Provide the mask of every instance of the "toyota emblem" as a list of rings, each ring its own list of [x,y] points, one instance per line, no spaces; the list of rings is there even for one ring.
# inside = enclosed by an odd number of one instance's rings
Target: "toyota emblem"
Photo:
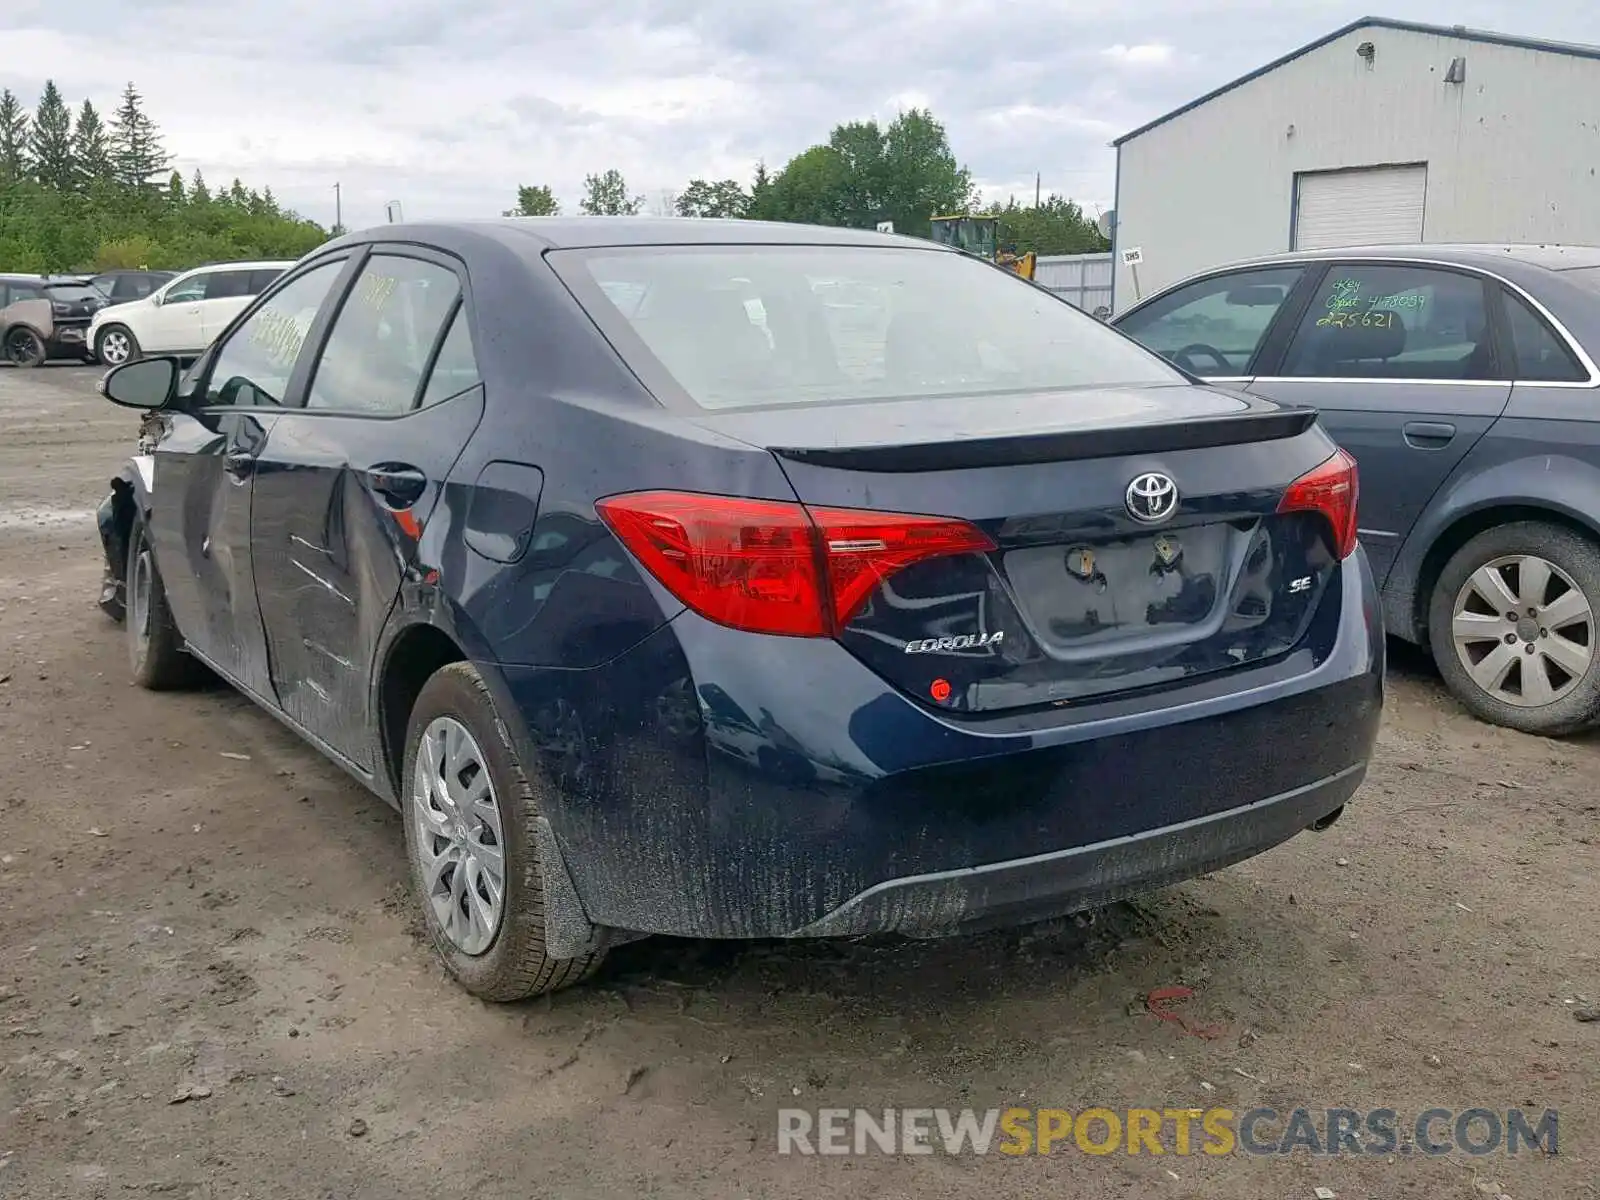
[[[1156,472],[1148,472],[1135,477],[1128,485],[1125,496],[1125,504],[1129,513],[1134,519],[1143,523],[1153,524],[1165,521],[1173,515],[1178,506],[1178,492],[1175,482],[1167,475]]]

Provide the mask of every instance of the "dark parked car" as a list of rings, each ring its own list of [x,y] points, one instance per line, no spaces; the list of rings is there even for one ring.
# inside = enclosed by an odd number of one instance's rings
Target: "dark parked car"
[[[1355,539],[1356,472],[1308,410],[1197,386],[1150,352],[1011,274],[926,241],[757,222],[557,219],[383,227],[320,247],[254,302],[184,375],[170,357],[119,366],[102,383],[113,401],[150,412],[151,445],[115,481],[101,512],[111,611],[124,609],[134,678],[164,688],[208,665],[401,810],[415,887],[434,944],[468,990],[501,1001],[575,982],[611,944],[649,933],[727,937],[939,933],[1063,914],[1230,864],[1336,818],[1363,778],[1381,715],[1383,636],[1371,574]]]
[[[1445,681],[1467,708],[1486,720],[1537,734],[1561,736],[1600,720],[1600,657],[1596,653],[1596,613],[1600,608],[1600,370],[1600,248],[1427,245],[1319,251],[1235,264],[1183,282],[1118,316],[1117,326],[1189,371],[1246,393],[1321,409],[1322,423],[1361,466],[1362,541],[1381,584],[1388,631],[1429,648]]]
[[[38,366],[51,359],[70,358],[92,362],[85,335],[94,313],[104,305],[104,297],[86,278],[6,276],[0,278],[0,292],[5,293],[0,308],[0,350],[5,360],[19,366]]]
[[[94,276],[91,281],[111,304],[118,304],[145,298],[164,284],[176,277],[177,272],[161,270],[112,270]]]

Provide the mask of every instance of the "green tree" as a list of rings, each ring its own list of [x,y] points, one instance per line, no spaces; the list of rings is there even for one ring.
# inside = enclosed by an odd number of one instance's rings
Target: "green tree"
[[[850,224],[851,183],[848,164],[842,155],[830,145],[818,145],[796,155],[772,178],[763,198],[761,215],[763,219],[833,226]]]
[[[151,179],[167,169],[170,159],[164,148],[157,126],[144,110],[142,97],[133,83],[129,81],[124,91],[121,103],[111,125],[111,154],[117,180],[127,189],[136,191],[143,190]]]
[[[0,185],[13,183],[31,174],[28,155],[30,122],[29,114],[9,88],[0,92]]]
[[[624,178],[618,169],[612,168],[599,175],[588,175],[585,179],[585,194],[579,205],[580,211],[586,215],[636,215],[643,203],[643,196],[630,195]]]
[[[882,157],[882,189],[877,199],[887,218],[894,221],[895,231],[920,237],[931,236],[931,216],[964,211],[977,202],[970,170],[958,163],[950,147],[946,128],[927,110],[913,109],[897,117],[884,133]]]
[[[834,128],[826,144],[815,146],[794,157],[776,176],[758,181],[760,194],[752,199],[750,214],[759,218],[869,228],[884,220],[893,220],[896,231],[928,238],[932,215],[967,209],[974,199],[971,173],[954,158],[945,128],[924,109],[903,113],[885,129],[873,121],[845,123]]]
[[[0,173],[0,263],[13,270],[47,272],[136,267],[183,269],[203,262],[261,258],[297,258],[327,239],[328,231],[281,208],[269,189],[256,190],[239,181],[228,188],[221,203],[213,200],[198,171],[191,190],[177,172],[155,174],[158,184],[141,175],[137,195],[121,186],[126,160],[118,162],[115,143],[96,127],[99,118],[92,105],[81,105],[76,123],[58,90],[41,101],[46,117],[40,137],[15,99],[0,92],[0,163],[27,168]],[[80,169],[74,178],[53,181],[27,158],[38,141],[46,152],[45,162],[59,161],[59,114],[66,115],[68,160]],[[131,144],[151,162],[166,155],[149,147],[158,145],[153,124],[139,111],[135,120],[120,122],[135,132]]]
[[[519,185],[517,189],[517,199],[515,207],[505,211],[503,215],[510,217],[527,217],[554,216],[560,214],[560,205],[551,188],[546,185]]]
[[[768,211],[771,205],[772,181],[764,161],[758,159],[753,176],[746,216],[756,219],[773,219]]]
[[[697,178],[692,180],[676,198],[675,209],[678,216],[688,218],[740,218],[746,216],[751,204],[751,197],[736,180],[728,179],[712,182]]]
[[[92,102],[86,99],[81,106],[72,134],[72,154],[79,188],[86,189],[107,184],[115,178],[106,129]]]
[[[75,164],[73,158],[71,114],[53,80],[47,80],[35,111],[29,141],[29,153],[35,178],[46,187],[61,191],[71,190],[76,182]]]
[[[1103,252],[1110,249],[1110,243],[1101,236],[1094,222],[1086,216],[1078,204],[1053,192],[1037,206],[1021,207],[1013,196],[1006,204],[994,203],[983,211],[1000,219],[1001,239],[1019,252],[1033,251],[1042,255],[1055,255]]]

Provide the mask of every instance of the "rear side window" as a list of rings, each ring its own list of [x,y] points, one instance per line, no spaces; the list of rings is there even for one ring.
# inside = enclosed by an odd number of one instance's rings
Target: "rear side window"
[[[1121,330],[1188,371],[1205,376],[1245,375],[1269,328],[1302,275],[1302,266],[1246,271],[1203,280],[1179,288],[1125,316],[1116,323]]]
[[[280,405],[306,337],[320,307],[346,263],[341,259],[320,264],[288,283],[239,325],[221,346],[213,362],[205,388],[205,405],[270,406]]]
[[[29,283],[11,283],[8,288],[8,295],[7,304],[11,304],[26,300],[35,300],[43,298],[43,291],[39,286]]]
[[[1515,378],[1520,381],[1537,382],[1580,382],[1588,380],[1587,373],[1551,327],[1519,296],[1508,291],[1503,294],[1507,319],[1516,358]]]
[[[1476,276],[1412,264],[1335,264],[1324,277],[1288,348],[1282,374],[1289,377],[1369,378],[1391,380],[1482,380],[1508,377],[1496,368],[1488,325],[1484,283]]]
[[[480,379],[470,334],[465,306],[458,306],[435,362],[421,401],[422,408],[454,396],[478,384]]]
[[[248,271],[220,271],[210,276],[206,289],[206,299],[219,299],[249,297],[258,293],[251,288],[252,273]]]
[[[248,286],[249,294],[256,295],[265,291],[278,278],[283,274],[283,269],[273,268],[251,271]]]
[[[703,409],[726,409],[955,395],[981,397],[1021,391],[1126,384],[1180,384],[1183,378],[1158,358],[1060,299],[966,255],[931,249],[877,247],[751,245],[555,251],[547,257],[620,353],[656,393],[673,385]]]
[[[306,404],[307,408],[376,415],[400,415],[415,407],[432,350],[461,293],[456,273],[430,261],[377,253],[370,258],[343,303],[316,366]]]

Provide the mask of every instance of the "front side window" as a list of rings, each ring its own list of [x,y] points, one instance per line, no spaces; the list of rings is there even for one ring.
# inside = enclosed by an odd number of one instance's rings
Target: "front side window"
[[[299,354],[318,311],[345,264],[342,259],[320,264],[287,283],[233,331],[217,352],[205,384],[205,405],[272,406],[280,405]]]
[[[199,301],[208,298],[208,286],[213,273],[198,273],[186,277],[182,277],[171,286],[162,296],[162,304]]]
[[[1329,269],[1289,345],[1282,372],[1287,377],[1366,378],[1389,380],[1486,380],[1498,376],[1486,314],[1484,281],[1475,276],[1431,267],[1402,264],[1335,264]]]
[[[629,364],[655,387],[672,383],[702,409],[725,409],[949,396],[978,397],[1037,390],[1136,384],[1182,384],[1183,378],[1155,356],[1086,314],[1000,269],[966,256],[933,249],[750,245],[555,251],[546,256]]]
[[[1509,292],[1503,292],[1508,325],[1511,333],[1516,361],[1515,378],[1520,381],[1535,382],[1579,382],[1588,380],[1587,373],[1553,329],[1521,298]]]
[[[1126,315],[1115,324],[1123,331],[1187,371],[1204,376],[1244,376],[1268,330],[1304,271],[1301,266],[1246,271],[1205,279],[1177,289]]]
[[[415,407],[428,358],[461,292],[456,273],[430,261],[377,253],[370,258],[342,304],[313,375],[305,407],[363,414],[399,415]]]

